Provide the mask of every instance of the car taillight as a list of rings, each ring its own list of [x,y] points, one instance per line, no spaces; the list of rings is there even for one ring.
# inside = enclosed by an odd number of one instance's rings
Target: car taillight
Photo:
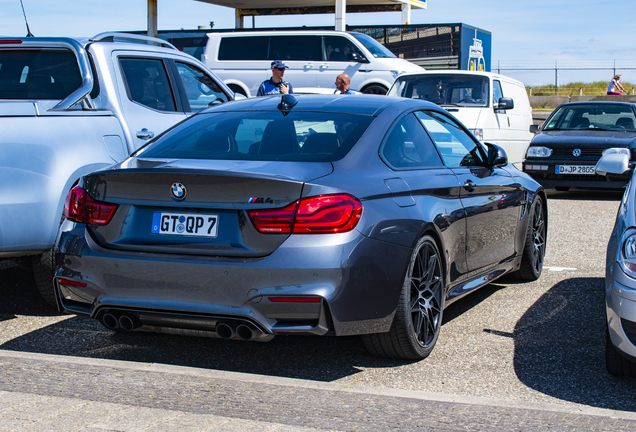
[[[248,214],[252,222],[258,231],[262,233],[291,234],[315,234],[347,232],[355,228],[360,219],[363,209],[361,203],[353,196],[346,194],[337,194],[304,198],[280,209],[250,210]]]
[[[73,221],[77,222],[100,225],[104,225],[108,224],[118,206],[117,205],[94,200],[82,187],[76,185],[68,194],[66,198],[64,210],[65,217]]]

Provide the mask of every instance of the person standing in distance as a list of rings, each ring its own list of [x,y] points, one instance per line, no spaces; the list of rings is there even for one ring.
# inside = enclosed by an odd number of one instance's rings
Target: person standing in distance
[[[334,93],[336,95],[338,91],[343,95],[354,95],[355,93],[349,89],[350,82],[350,78],[347,74],[343,73],[338,75],[336,79],[335,84],[337,89]]]
[[[288,68],[282,60],[276,60],[271,63],[272,78],[264,81],[259,87],[256,96],[265,96],[283,94],[293,94],[293,88],[291,84],[283,80],[285,69]]]

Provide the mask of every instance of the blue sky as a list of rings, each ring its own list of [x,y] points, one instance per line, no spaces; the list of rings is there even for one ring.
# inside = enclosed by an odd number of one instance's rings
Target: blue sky
[[[492,70],[496,71],[498,63],[502,69],[531,68],[554,68],[556,62],[561,68],[575,68],[580,70],[559,72],[559,84],[574,82],[609,81],[613,70],[591,71],[579,69],[594,67],[612,68],[616,61],[617,73],[622,74],[622,81],[636,84],[636,38],[634,34],[636,7],[633,0],[598,1],[584,0],[538,0],[523,2],[484,0],[428,0],[428,9],[412,11],[412,23],[464,23],[492,32]],[[146,29],[146,0],[23,0],[31,31],[35,36],[91,36],[104,31]],[[215,21],[215,28],[233,28],[235,10],[191,0],[158,0],[158,29],[191,29]],[[0,0],[0,35],[25,36],[26,30],[19,0]],[[334,25],[334,15],[256,17],[255,27],[309,25]],[[347,24],[400,24],[401,16],[399,12],[385,13],[347,14]],[[503,74],[517,78],[527,85],[554,84],[554,70],[542,72],[525,72],[502,70]],[[245,25],[252,26],[249,17]]]

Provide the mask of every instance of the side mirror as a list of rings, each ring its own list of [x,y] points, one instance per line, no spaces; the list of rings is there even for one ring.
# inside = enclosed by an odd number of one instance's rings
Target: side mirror
[[[508,164],[508,159],[506,153],[504,149],[494,144],[490,143],[484,143],[487,147],[488,151],[487,158],[488,158],[487,162],[488,166],[492,168],[504,166]]]
[[[513,109],[514,107],[514,102],[512,98],[501,97],[498,101],[495,107],[493,108],[496,110],[504,110]]]
[[[353,61],[355,62],[362,63],[366,62],[366,60],[363,56],[358,53],[353,52],[355,53],[349,53],[349,61]]]
[[[608,174],[628,174],[630,170],[630,156],[623,153],[612,153],[610,154],[603,155],[597,163],[595,169],[597,175],[605,176]]]
[[[540,125],[533,124],[529,126],[529,131],[534,134],[538,133],[540,130]]]

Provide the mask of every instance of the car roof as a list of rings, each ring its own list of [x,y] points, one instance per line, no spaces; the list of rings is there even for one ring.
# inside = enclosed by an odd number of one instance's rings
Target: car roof
[[[293,95],[299,102],[290,110],[295,111],[304,111],[342,113],[377,116],[389,106],[399,109],[405,109],[410,106],[439,110],[436,104],[418,100],[380,95],[358,95],[354,96],[344,95]],[[252,98],[218,105],[202,112],[256,111],[275,111],[281,100],[281,96],[269,96]]]

